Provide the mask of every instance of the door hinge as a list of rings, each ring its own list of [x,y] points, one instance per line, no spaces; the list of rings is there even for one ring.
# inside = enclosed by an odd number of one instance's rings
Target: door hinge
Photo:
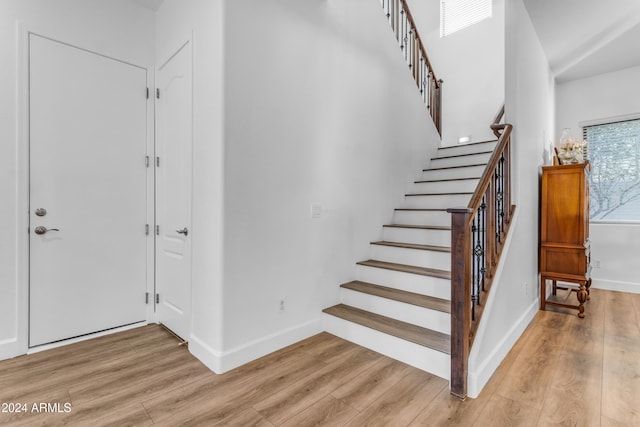
[[[150,293],[146,292],[145,299],[145,304],[148,304],[149,302],[149,294]]]
[[[159,304],[160,300],[160,298],[159,293],[156,293],[155,298],[156,305],[157,304]]]
[[[150,94],[149,87],[147,87],[146,90],[146,99],[149,99]]]
[[[159,225],[156,225],[156,235],[158,235],[159,237],[160,233],[160,229]]]
[[[158,87],[156,90],[156,98],[159,99],[160,99],[160,90]]]
[[[148,237],[149,233],[149,228],[150,228],[149,224],[145,224],[145,235],[147,235]]]
[[[147,168],[150,166],[150,160],[149,156],[145,156],[145,164]]]
[[[159,167],[160,165],[160,159],[158,155],[156,158],[156,167]]]

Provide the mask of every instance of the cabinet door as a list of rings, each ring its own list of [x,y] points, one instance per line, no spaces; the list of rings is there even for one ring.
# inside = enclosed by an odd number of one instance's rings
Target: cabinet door
[[[541,251],[541,268],[543,274],[550,273],[556,275],[562,275],[571,276],[576,279],[581,280],[585,277],[588,271],[588,248],[551,247],[543,247]]]
[[[585,228],[585,180],[584,167],[577,167],[567,166],[565,167],[555,167],[544,170],[542,186],[542,203],[541,236],[542,243],[551,242],[561,244],[582,244],[586,241]]]

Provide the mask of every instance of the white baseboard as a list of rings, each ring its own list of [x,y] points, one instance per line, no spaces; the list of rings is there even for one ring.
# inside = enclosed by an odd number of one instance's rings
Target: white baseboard
[[[210,347],[196,336],[192,334],[189,339],[188,344],[188,348],[191,354],[201,361],[209,369],[217,374],[222,374],[221,363],[223,353]]]
[[[640,283],[627,282],[607,280],[595,278],[592,278],[592,288],[614,291],[632,293],[636,294],[640,294]]]
[[[468,380],[468,396],[472,398],[476,398],[511,349],[538,312],[539,306],[539,299],[536,299],[524,312],[485,360],[474,363],[478,368],[472,370],[471,366],[469,367]]]
[[[196,336],[192,335],[189,341],[189,349],[191,353],[210,369],[217,374],[221,374],[278,350],[319,333],[323,332],[322,321],[318,318],[305,323],[276,333],[224,352],[218,351],[208,346]]]
[[[21,350],[17,338],[13,338],[1,341],[0,342],[0,360],[9,359],[24,354],[24,351]]]

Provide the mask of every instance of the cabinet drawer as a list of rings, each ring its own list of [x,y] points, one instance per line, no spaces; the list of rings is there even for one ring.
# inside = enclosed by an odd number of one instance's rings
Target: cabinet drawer
[[[558,273],[585,277],[588,269],[588,249],[584,248],[543,247],[541,249],[541,272],[546,273]]]

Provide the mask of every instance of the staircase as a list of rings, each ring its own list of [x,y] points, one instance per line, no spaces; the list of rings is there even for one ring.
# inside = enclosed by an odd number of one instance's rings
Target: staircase
[[[357,263],[356,280],[341,285],[341,303],[324,310],[325,331],[446,379],[450,378],[451,278],[451,217],[446,208],[467,206],[497,142],[491,141],[438,149],[438,157],[431,159],[430,168],[423,171],[421,179],[415,182],[403,205],[395,210],[393,223],[383,225],[383,241],[371,242],[371,258]]]

